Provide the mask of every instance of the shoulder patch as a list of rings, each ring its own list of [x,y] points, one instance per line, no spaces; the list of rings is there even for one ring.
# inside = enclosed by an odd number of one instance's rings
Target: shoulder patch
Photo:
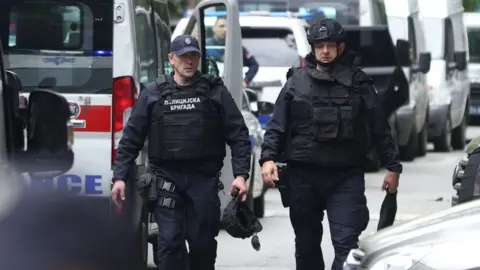
[[[289,68],[289,69],[286,74],[286,78],[287,80],[292,76],[294,75],[295,71],[296,70],[301,68],[299,67],[293,67]]]

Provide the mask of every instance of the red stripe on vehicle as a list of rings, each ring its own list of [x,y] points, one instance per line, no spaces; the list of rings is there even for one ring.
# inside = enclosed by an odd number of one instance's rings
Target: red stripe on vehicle
[[[111,106],[89,105],[91,106],[80,106],[81,110],[80,109],[80,114],[77,118],[73,120],[75,122],[74,127],[75,132],[111,132]],[[79,127],[75,124],[81,123],[82,120],[85,121],[83,127]]]

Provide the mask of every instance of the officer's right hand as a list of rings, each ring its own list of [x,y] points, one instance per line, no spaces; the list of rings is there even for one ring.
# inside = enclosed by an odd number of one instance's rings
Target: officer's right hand
[[[279,179],[278,170],[276,165],[274,161],[266,161],[262,166],[262,177],[265,184],[271,187],[275,187],[275,185],[274,181],[278,181]]]
[[[111,192],[111,199],[113,204],[117,207],[121,207],[125,198],[125,190],[126,186],[124,181],[122,180],[116,180],[113,185]]]

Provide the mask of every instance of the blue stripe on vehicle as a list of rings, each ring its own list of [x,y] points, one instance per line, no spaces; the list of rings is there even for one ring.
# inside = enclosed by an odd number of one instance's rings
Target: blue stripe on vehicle
[[[260,115],[262,116],[258,116],[257,118],[262,128],[265,129],[267,124],[270,120],[272,116],[273,115]]]

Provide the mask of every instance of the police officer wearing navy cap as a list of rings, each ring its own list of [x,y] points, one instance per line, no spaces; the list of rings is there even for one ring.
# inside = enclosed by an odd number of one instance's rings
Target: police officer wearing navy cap
[[[231,192],[237,188],[245,201],[247,194],[246,181],[249,177],[251,154],[251,147],[248,131],[242,115],[230,93],[220,78],[202,74],[197,70],[201,57],[198,41],[195,37],[188,35],[180,35],[172,41],[169,59],[174,71],[169,75],[160,76],[155,82],[150,83],[142,90],[124,130],[118,149],[114,170],[114,184],[112,190],[112,199],[115,204],[121,204],[124,199],[127,171],[132,166],[148,135],[149,171],[156,177],[159,197],[155,209],[155,219],[158,225],[158,247],[157,256],[159,269],[178,270],[213,270],[216,261],[217,243],[215,239],[219,232],[220,220],[220,203],[218,195],[219,183],[219,173],[223,166],[223,161],[226,154],[225,143],[230,146],[232,154],[232,166],[235,179],[232,184]],[[184,240],[188,241],[189,251],[188,255]]]
[[[276,102],[273,115],[266,128],[261,158],[262,174],[265,182],[271,186],[278,180],[278,170],[275,162],[281,160],[287,163],[286,178],[290,202],[290,218],[295,233],[296,263],[296,270],[325,269],[321,247],[323,213],[326,209],[332,241],[335,252],[335,258],[331,269],[341,269],[350,250],[356,247],[359,236],[368,224],[369,216],[365,194],[364,164],[367,153],[371,148],[368,142],[373,141],[388,171],[384,179],[382,189],[395,193],[402,168],[387,119],[380,108],[376,91],[372,79],[352,64],[352,59],[345,49],[345,30],[339,22],[331,19],[324,19],[315,22],[309,28],[307,37],[313,51],[306,58],[308,66],[301,68],[294,68],[289,71],[290,75]]]

